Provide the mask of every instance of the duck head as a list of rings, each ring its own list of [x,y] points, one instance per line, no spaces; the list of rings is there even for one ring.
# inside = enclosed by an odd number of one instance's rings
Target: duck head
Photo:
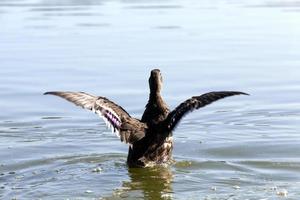
[[[151,72],[150,79],[149,77],[149,82],[150,92],[153,94],[159,94],[161,90],[162,86],[162,77],[161,73],[159,69],[153,69]]]

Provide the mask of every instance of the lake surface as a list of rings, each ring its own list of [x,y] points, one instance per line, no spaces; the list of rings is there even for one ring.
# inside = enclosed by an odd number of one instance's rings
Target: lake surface
[[[251,1],[219,0],[214,1],[182,0],[139,1],[128,0],[0,0],[0,183],[0,199],[201,199],[205,200],[236,199],[270,200],[277,199],[300,199],[300,1],[260,0]],[[237,90],[246,92],[252,95],[232,97],[217,102],[187,116],[174,133],[175,143],[174,151],[175,165],[146,169],[128,169],[126,162],[128,147],[107,129],[104,122],[96,116],[56,97],[41,95],[48,90],[83,91],[107,97],[123,106],[131,115],[140,118],[148,97],[148,77],[152,68],[160,68],[164,78],[163,96],[172,109],[189,97],[210,91],[225,90]]]

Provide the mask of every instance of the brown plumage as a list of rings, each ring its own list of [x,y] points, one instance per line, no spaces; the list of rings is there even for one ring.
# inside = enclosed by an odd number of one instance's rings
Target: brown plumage
[[[119,136],[121,141],[129,144],[129,149],[127,162],[130,167],[136,166],[141,167],[149,166],[157,164],[166,164],[172,162],[172,155],[173,143],[172,132],[184,115],[194,110],[205,106],[213,102],[223,98],[235,95],[247,95],[246,93],[234,91],[210,92],[199,96],[195,96],[185,101],[178,106],[171,112],[161,96],[162,78],[160,70],[155,69],[151,71],[149,81],[150,93],[148,103],[141,119],[141,120],[132,117],[120,106],[104,97],[91,95],[83,92],[49,92],[43,93],[59,96],[75,104],[76,105],[94,112],[104,119],[107,125]]]

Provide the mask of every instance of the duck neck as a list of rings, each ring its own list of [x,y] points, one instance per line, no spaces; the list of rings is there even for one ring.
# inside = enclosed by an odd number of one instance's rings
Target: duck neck
[[[161,95],[159,91],[152,91],[154,92],[150,92],[149,99],[149,103],[154,104],[156,104],[158,107],[162,102],[163,104],[163,100]]]

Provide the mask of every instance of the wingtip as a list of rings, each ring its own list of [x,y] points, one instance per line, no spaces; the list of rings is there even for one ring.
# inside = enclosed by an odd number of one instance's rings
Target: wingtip
[[[52,95],[56,93],[57,92],[50,91],[48,92],[43,93],[43,95],[50,95],[48,94]]]
[[[250,96],[250,94],[244,92],[240,92],[241,95],[245,95]]]

